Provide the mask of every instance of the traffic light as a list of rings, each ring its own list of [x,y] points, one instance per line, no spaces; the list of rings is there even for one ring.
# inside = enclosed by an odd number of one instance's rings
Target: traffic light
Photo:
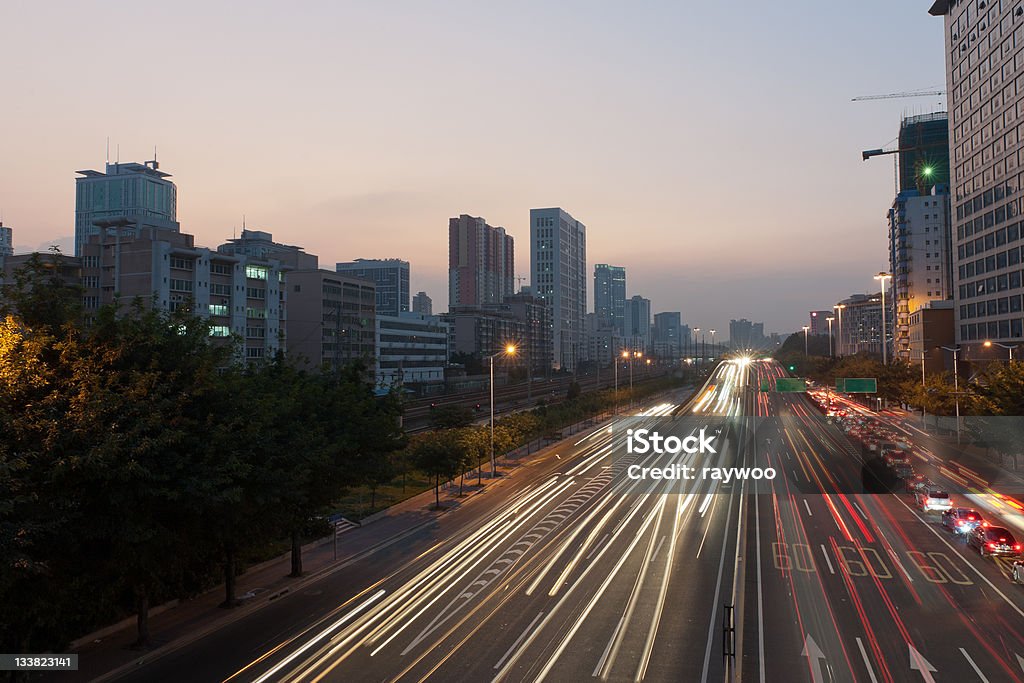
[[[788,370],[791,371],[791,372],[796,370],[795,365],[790,365],[789,367],[788,365]]]

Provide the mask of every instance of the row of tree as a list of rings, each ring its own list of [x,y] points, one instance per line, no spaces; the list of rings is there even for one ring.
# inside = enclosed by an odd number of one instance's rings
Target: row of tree
[[[161,313],[137,302],[121,309],[102,308],[84,325],[80,293],[60,280],[60,269],[38,259],[21,270],[0,296],[0,587],[0,648],[10,652],[57,651],[74,637],[128,614],[137,613],[139,645],[147,644],[149,605],[192,595],[223,580],[226,607],[236,604],[235,579],[245,562],[284,539],[291,538],[293,575],[302,573],[301,543],[343,489],[375,481],[375,465],[405,445],[397,397],[377,398],[364,370],[353,366],[337,374],[304,372],[277,358],[253,368],[232,361],[238,349],[211,340],[207,323],[186,313]]]

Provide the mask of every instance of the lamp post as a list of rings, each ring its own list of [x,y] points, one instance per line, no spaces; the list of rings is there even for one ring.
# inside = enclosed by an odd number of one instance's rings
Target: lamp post
[[[805,336],[805,357],[809,357],[809,351],[808,338],[809,326],[803,326],[802,328],[804,332]]]
[[[615,390],[614,405],[614,414],[618,414],[618,380],[617,376],[618,358],[615,356],[613,361],[615,370],[614,375]],[[629,353],[624,349],[620,355],[624,358],[628,358]]]
[[[882,340],[881,338],[882,347],[883,365],[887,365],[887,340],[886,323],[887,313],[885,301],[885,294],[887,286],[887,280],[892,277],[890,273],[880,272],[873,279],[881,281],[881,298],[882,320]]]
[[[834,317],[827,317],[826,320],[828,324],[829,334],[829,354],[830,358],[834,357],[833,348],[833,343],[832,324],[835,319]]]
[[[994,345],[1009,350],[1009,362],[1012,363],[1013,359],[1013,352],[1017,347],[1017,345],[1009,345],[1003,344],[999,342],[994,342],[990,340],[986,340],[982,346],[989,347]]]
[[[839,357],[843,357],[844,353],[843,335],[842,316],[843,310],[847,306],[844,304],[838,304],[832,307],[838,311],[838,342],[836,352]]]
[[[491,475],[493,479],[496,475],[496,467],[494,451],[494,417],[495,413],[494,396],[494,358],[499,355],[511,356],[515,354],[517,350],[516,346],[512,344],[507,344],[503,351],[489,355],[490,375],[490,452]]]
[[[941,349],[953,352],[954,366],[954,388],[955,408],[957,435],[957,442],[959,445],[961,438],[961,428],[960,421],[959,398],[958,369],[958,358],[959,346],[952,348],[942,346]]]
[[[701,328],[697,327],[693,330],[693,350],[694,352],[693,354],[696,358],[697,352],[697,339],[696,334],[701,332]]]
[[[714,345],[714,339],[716,332],[717,331],[713,329],[709,330],[709,331],[711,335],[712,349],[712,354],[716,353],[715,352]]]

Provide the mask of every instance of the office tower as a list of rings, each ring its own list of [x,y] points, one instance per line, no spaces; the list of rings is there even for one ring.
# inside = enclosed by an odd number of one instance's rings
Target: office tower
[[[881,292],[869,295],[855,294],[838,303],[843,307],[842,325],[837,329],[835,321],[833,331],[837,338],[837,353],[853,355],[863,352],[882,355],[882,315]],[[886,331],[890,336],[892,328],[892,308],[887,306]]]
[[[5,227],[0,220],[0,257],[9,256],[13,255],[13,230],[9,227]]]
[[[626,272],[624,267],[605,264],[596,264],[594,274],[594,312],[601,318],[607,321],[621,334],[624,328],[624,309],[626,297]]]
[[[76,178],[75,255],[81,255],[81,249],[89,236],[98,234],[101,229],[120,231],[122,235],[137,234],[142,230],[148,228],[176,231],[180,230],[176,215],[176,186],[169,180],[170,174],[160,171],[156,159],[142,163],[106,163],[105,172],[90,170],[76,171],[81,177]]]
[[[375,325],[375,370],[377,386],[382,388],[418,386],[433,384],[443,384],[449,356],[449,324],[439,317],[415,312],[406,312],[396,316],[376,316]]]
[[[530,210],[531,242],[531,291],[551,307],[553,362],[556,369],[575,371],[582,354],[584,315],[586,311],[587,270],[586,265],[586,227],[561,208],[546,208]]]
[[[410,310],[410,294],[409,285],[410,267],[409,262],[395,258],[388,259],[357,259],[351,262],[336,263],[336,273],[369,280],[375,284],[376,312],[381,315],[395,316]]]
[[[810,311],[809,315],[810,325],[809,334],[813,336],[816,335],[828,335],[828,327],[827,318],[833,315],[832,311],[820,310],[818,311]]]
[[[910,316],[930,301],[952,299],[952,261],[949,216],[949,195],[947,186],[939,185],[932,187],[930,193],[922,196],[916,189],[905,190],[898,195],[889,212],[889,235],[891,287],[887,294],[887,307],[892,307],[895,324],[891,334],[893,357],[906,361],[912,361],[910,337]]]
[[[635,295],[625,301],[624,316],[624,331],[623,336],[625,345],[634,350],[649,352],[651,341],[651,300],[639,295]]]
[[[653,352],[655,356],[668,359],[678,359],[682,353],[682,329],[680,312],[662,312],[654,315],[653,340]]]
[[[412,312],[425,315],[432,315],[432,299],[424,291],[420,291],[412,298]]]
[[[932,15],[943,16],[949,120],[951,214],[953,218],[953,266],[956,333],[956,342],[965,347],[960,358],[970,355],[973,348],[989,340],[1010,344],[1024,339],[1024,322],[1022,318],[1021,233],[1020,227],[1022,178],[1020,125],[1024,120],[1024,89],[1014,87],[1024,74],[1024,62],[1019,55],[1019,39],[1024,13],[1018,3],[936,0],[929,10]]]
[[[911,190],[917,190],[919,194],[928,194],[930,188],[937,184],[946,185],[949,181],[949,123],[946,111],[905,117],[902,121],[898,137],[898,149],[899,189],[901,193]]]
[[[484,219],[463,214],[449,220],[449,308],[502,303],[505,297],[514,294],[514,241],[502,227],[489,226]]]

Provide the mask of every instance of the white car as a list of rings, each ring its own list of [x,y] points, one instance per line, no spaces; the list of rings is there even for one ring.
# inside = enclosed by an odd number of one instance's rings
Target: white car
[[[917,491],[916,498],[917,505],[923,512],[936,511],[944,511],[949,510],[953,507],[951,498],[947,492],[933,488]]]

